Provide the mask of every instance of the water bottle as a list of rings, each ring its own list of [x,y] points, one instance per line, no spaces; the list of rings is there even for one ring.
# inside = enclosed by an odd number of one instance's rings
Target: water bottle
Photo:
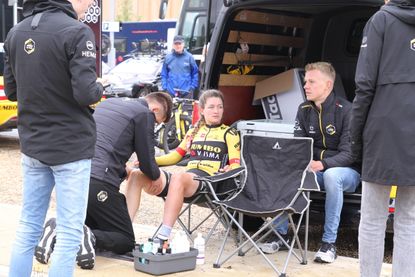
[[[190,251],[190,243],[188,239],[186,234],[182,231],[178,231],[175,235],[171,243],[171,250],[172,254],[181,253],[187,252]]]
[[[151,253],[152,251],[153,245],[152,247],[153,241],[153,240],[149,238],[148,241],[143,244],[142,248],[142,252],[145,253]],[[142,258],[138,260],[140,261],[140,262],[144,264],[148,264],[149,261],[146,259]]]
[[[191,251],[190,250],[190,243],[186,234],[184,231],[181,231],[182,248],[181,251],[182,253],[187,252]]]
[[[156,237],[157,238],[154,238],[152,247],[152,251],[150,251],[154,254],[157,254],[158,250],[159,247],[161,246],[160,239]]]
[[[196,264],[197,264],[201,265],[205,263],[205,239],[203,238],[201,233],[198,233],[198,234],[194,241],[194,248],[198,250],[198,254],[196,260]]]

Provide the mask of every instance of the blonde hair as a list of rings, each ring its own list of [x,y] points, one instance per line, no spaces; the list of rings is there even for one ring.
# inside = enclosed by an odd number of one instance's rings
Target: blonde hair
[[[333,81],[333,84],[335,82],[336,74],[334,67],[329,63],[327,62],[317,62],[313,63],[310,63],[305,66],[305,71],[317,70],[324,74],[328,77]]]
[[[203,91],[199,98],[199,107],[203,109],[205,108],[206,103],[208,99],[213,98],[220,98],[223,104],[224,102],[224,98],[223,93],[218,90],[212,89],[207,90]],[[187,147],[188,149],[186,150],[189,150],[189,148],[193,139],[198,132],[201,127],[206,124],[206,122],[204,116],[201,113],[199,119],[195,125],[193,130],[188,139]]]

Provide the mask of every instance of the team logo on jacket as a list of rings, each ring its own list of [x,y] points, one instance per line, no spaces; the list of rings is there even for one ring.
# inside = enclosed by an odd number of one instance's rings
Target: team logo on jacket
[[[96,57],[96,52],[94,50],[94,45],[92,41],[86,41],[86,45],[87,51],[81,51],[81,55],[84,57],[90,57],[95,59]]]
[[[100,202],[104,202],[108,199],[108,195],[107,191],[100,191],[97,195],[97,200]]]
[[[91,51],[92,50],[94,49],[94,45],[93,45],[92,41],[87,41],[86,44],[87,49]]]
[[[335,126],[334,126],[331,124],[330,124],[326,126],[326,133],[330,135],[334,135],[336,133],[336,129]]]
[[[415,38],[411,40],[410,43],[410,49],[414,51],[415,51]]]
[[[35,50],[35,42],[34,40],[30,38],[31,39],[26,40],[24,44],[24,51],[28,54],[30,54],[34,52]]]
[[[362,39],[361,48],[366,48],[367,46],[367,36],[364,36]]]

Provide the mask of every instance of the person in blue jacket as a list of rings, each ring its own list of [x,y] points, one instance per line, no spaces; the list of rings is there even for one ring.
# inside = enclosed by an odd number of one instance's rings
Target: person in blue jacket
[[[198,67],[193,56],[184,49],[184,40],[182,36],[178,35],[174,37],[172,53],[167,55],[164,62],[161,74],[162,88],[166,91],[173,97],[179,97],[193,99],[193,92],[199,86],[198,71]]]

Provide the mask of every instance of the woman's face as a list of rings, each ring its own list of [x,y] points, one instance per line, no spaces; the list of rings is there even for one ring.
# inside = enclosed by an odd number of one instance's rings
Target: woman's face
[[[223,103],[221,99],[222,98],[215,97],[211,97],[206,100],[205,107],[201,109],[201,114],[204,116],[206,124],[211,125],[216,125],[221,123],[224,110]]]

